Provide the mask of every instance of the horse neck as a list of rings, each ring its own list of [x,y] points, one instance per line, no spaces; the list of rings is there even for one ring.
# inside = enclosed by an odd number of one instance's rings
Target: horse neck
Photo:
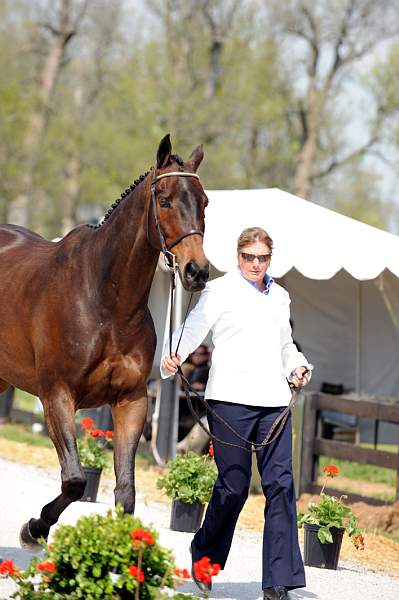
[[[148,182],[144,180],[140,185],[124,198],[101,228],[92,233],[97,237],[94,245],[97,264],[96,277],[98,292],[106,306],[112,309],[114,315],[123,320],[130,320],[137,310],[147,305],[148,297],[155,271],[159,254],[148,242],[146,226],[147,206],[150,191]]]

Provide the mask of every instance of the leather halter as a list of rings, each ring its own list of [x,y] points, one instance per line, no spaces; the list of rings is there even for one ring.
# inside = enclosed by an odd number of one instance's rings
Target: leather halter
[[[160,247],[155,247],[158,250],[162,251],[165,259],[165,263],[168,268],[175,270],[176,268],[176,257],[170,250],[186,237],[193,235],[199,235],[203,238],[204,232],[198,229],[192,229],[187,232],[180,235],[171,242],[167,244],[160,226],[156,198],[156,182],[163,178],[175,176],[184,177],[193,177],[199,180],[199,176],[194,173],[176,171],[178,172],[168,172],[154,177],[151,182],[151,201],[148,208],[147,215],[147,238],[150,244],[154,247],[154,246],[151,242],[149,232],[150,208],[152,205],[155,226],[158,234]]]

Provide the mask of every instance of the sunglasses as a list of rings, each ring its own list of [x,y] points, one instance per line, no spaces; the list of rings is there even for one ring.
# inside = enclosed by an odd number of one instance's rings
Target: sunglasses
[[[271,256],[271,254],[260,254],[262,255],[250,254],[242,252],[241,251],[241,255],[244,260],[244,261],[249,263],[254,261],[257,257],[259,263],[264,263],[270,260]]]

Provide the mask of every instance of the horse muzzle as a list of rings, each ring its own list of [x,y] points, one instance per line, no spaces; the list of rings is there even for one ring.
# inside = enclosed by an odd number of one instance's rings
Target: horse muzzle
[[[204,288],[207,281],[209,277],[209,263],[207,263],[202,267],[199,266],[195,260],[191,260],[185,265],[182,276],[182,280],[183,286],[187,291],[192,292],[200,291]]]

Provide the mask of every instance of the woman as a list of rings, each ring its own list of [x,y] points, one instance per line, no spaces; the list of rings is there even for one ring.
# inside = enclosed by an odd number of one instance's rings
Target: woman
[[[242,436],[253,443],[262,443],[274,421],[289,403],[291,395],[287,379],[296,386],[308,384],[312,367],[292,342],[288,293],[267,274],[273,247],[272,239],[263,229],[255,227],[244,230],[239,237],[237,247],[238,268],[207,284],[197,304],[187,319],[178,355],[163,353],[161,376],[166,377],[176,373],[177,367],[211,330],[214,347],[210,372],[205,394],[210,406]],[[262,587],[265,600],[281,600],[289,598],[287,590],[305,586],[304,568],[299,549],[296,516],[296,506],[291,463],[292,438],[291,421],[289,417],[280,435],[274,442],[258,451],[256,457],[266,502],[263,544],[263,568]],[[219,473],[202,527],[194,536],[191,546],[193,562],[205,556],[224,567],[230,548],[237,519],[248,495],[251,475],[251,454],[245,450],[214,442],[214,454]],[[217,437],[237,445],[243,443],[209,411],[207,415],[211,432]],[[180,334],[180,329],[173,335],[172,348],[175,348]],[[203,591],[206,586],[194,579]]]

